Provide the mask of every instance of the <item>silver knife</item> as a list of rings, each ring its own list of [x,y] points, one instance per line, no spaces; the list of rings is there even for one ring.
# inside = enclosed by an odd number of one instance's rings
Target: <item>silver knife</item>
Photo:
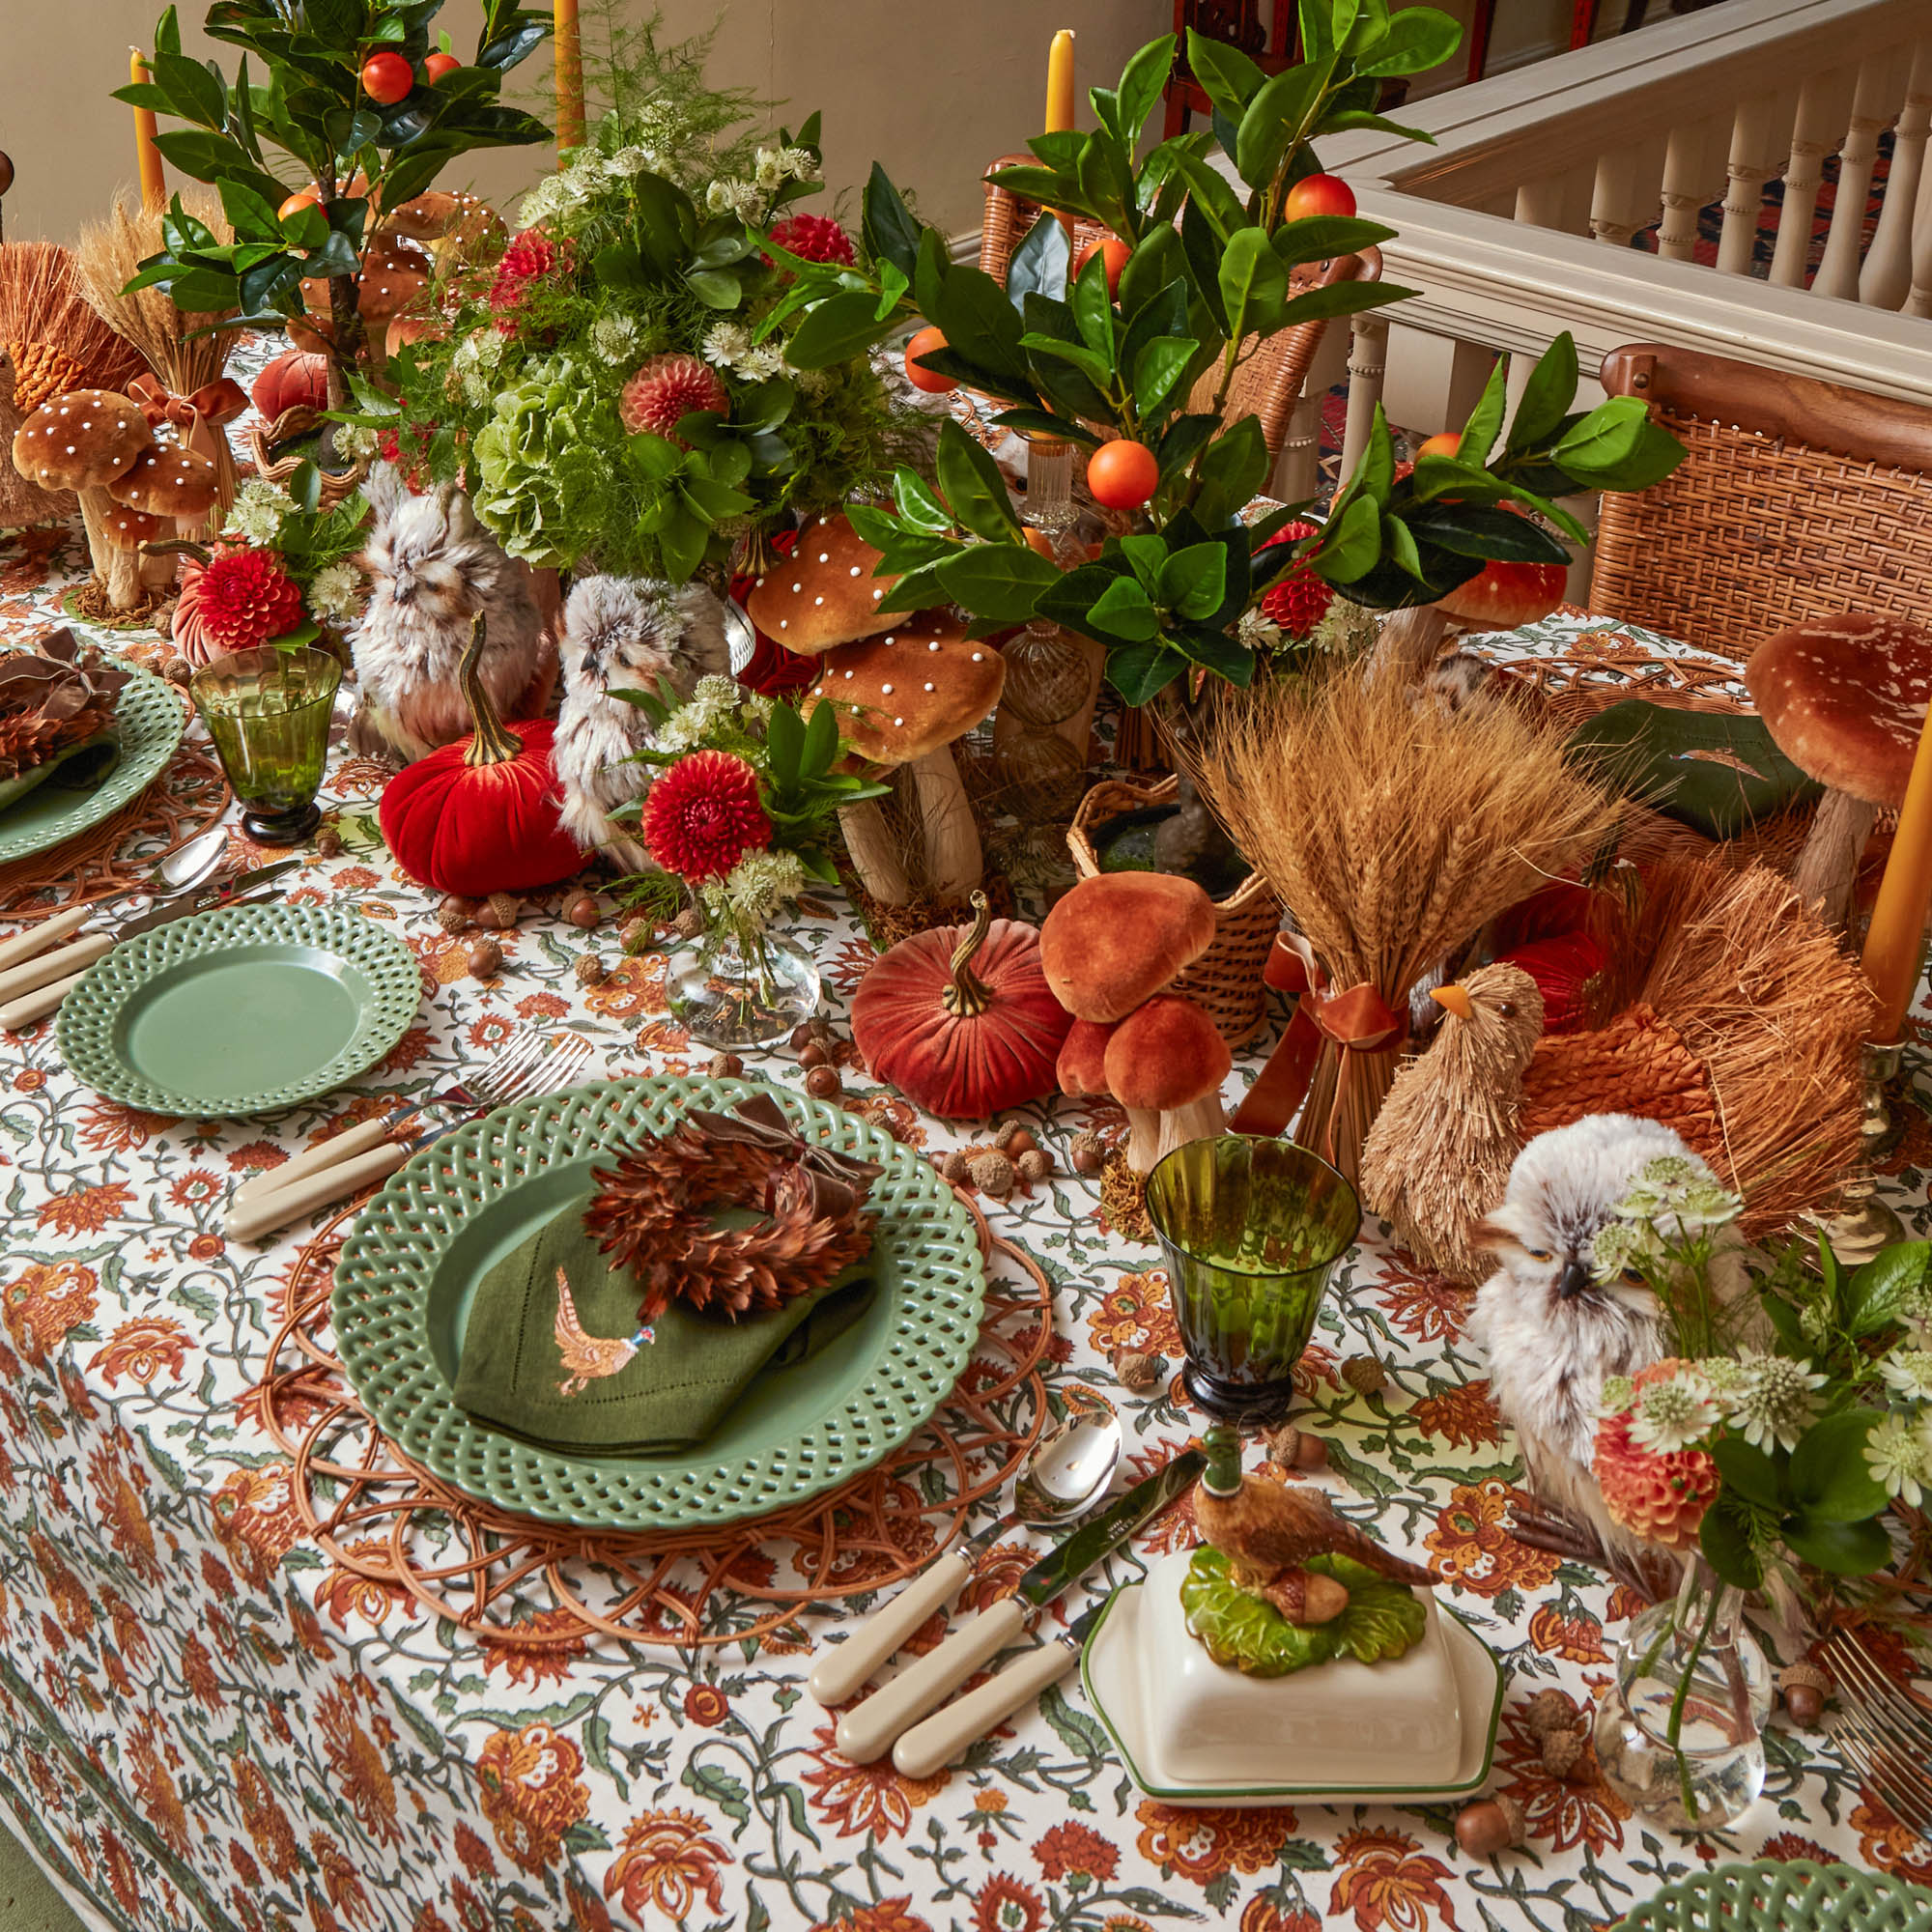
[[[182,897],[161,903],[115,926],[113,936],[116,942],[188,916],[221,908],[304,864],[300,859],[288,859],[256,868],[209,885]]]
[[[1083,1612],[1065,1631],[1024,1653],[973,1690],[943,1707],[903,1733],[893,1747],[893,1764],[903,1776],[927,1779],[1033,1700],[1075,1666],[1089,1636],[1112,1598],[1111,1594]]]
[[[1013,1595],[955,1626],[944,1641],[842,1717],[834,1735],[838,1750],[853,1763],[868,1763],[884,1756],[899,1737],[948,1698],[973,1672],[1016,1639],[1036,1613],[1053,1603],[1088,1569],[1127,1543],[1138,1530],[1190,1489],[1207,1465],[1202,1450],[1185,1450],[1065,1538],[1024,1574]]]

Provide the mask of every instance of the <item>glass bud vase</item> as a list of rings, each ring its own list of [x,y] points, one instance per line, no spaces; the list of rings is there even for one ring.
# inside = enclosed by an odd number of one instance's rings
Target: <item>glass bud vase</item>
[[[668,989],[670,1009],[695,1042],[720,1050],[765,1047],[782,1040],[818,1009],[821,980],[808,955],[796,944],[770,931],[746,934],[726,929],[671,973]]]
[[[1769,1662],[1744,1620],[1742,1593],[1719,1581],[1701,1562],[1691,1562],[1678,1596],[1649,1608],[1633,1620],[1617,1651],[1613,1685],[1601,1695],[1593,1734],[1601,1772],[1607,1785],[1654,1824],[1677,1832],[1711,1833],[1731,1824],[1756,1801],[1766,1779],[1763,1729],[1770,1711],[1773,1684]]]

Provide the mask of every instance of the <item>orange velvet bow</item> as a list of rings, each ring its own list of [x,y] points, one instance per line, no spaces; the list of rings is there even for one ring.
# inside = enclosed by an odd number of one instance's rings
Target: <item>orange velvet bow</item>
[[[128,384],[128,395],[138,404],[151,427],[157,427],[165,421],[190,431],[198,421],[219,425],[235,419],[250,406],[247,394],[231,377],[221,377],[185,397],[170,393],[155,376],[143,373]]]

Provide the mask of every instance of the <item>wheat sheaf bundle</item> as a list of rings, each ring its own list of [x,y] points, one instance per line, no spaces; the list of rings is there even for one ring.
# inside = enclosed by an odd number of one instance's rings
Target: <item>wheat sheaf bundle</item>
[[[234,339],[233,330],[199,333],[237,315],[235,308],[210,312],[180,311],[162,288],[153,286],[123,295],[142,261],[163,249],[161,212],[135,211],[118,202],[105,217],[82,228],[73,247],[73,270],[76,288],[95,315],[139,355],[173,394],[187,395],[222,375]],[[233,238],[217,198],[206,188],[182,190],[184,210],[225,242]]]
[[[1720,850],[1702,857],[1669,857],[1646,867],[1641,888],[1612,918],[1621,929],[1608,935],[1613,965],[1598,997],[1608,1007],[1643,1003],[1663,1015],[1706,1071],[1714,1098],[1721,1158],[1715,1162],[1746,1200],[1745,1232],[1755,1239],[1828,1203],[1860,1158],[1861,1104],[1860,1046],[1869,1028],[1872,999],[1859,968],[1783,877],[1762,865],[1737,871]]]
[[[1346,672],[1320,682],[1276,680],[1223,697],[1189,760],[1197,785],[1238,847],[1270,883],[1308,941],[1332,989],[1371,983],[1398,1015],[1418,980],[1511,905],[1582,863],[1605,839],[1618,819],[1618,803],[1564,762],[1561,741],[1507,705],[1447,711],[1395,679]],[[1350,1054],[1351,1078],[1338,1080],[1338,1056],[1330,1052],[1318,1069],[1302,1122],[1324,1122],[1337,1165],[1353,1174],[1362,1140],[1388,1087],[1399,1042],[1382,1052]]]

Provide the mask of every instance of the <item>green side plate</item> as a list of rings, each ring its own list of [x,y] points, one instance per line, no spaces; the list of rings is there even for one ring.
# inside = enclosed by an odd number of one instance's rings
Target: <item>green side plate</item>
[[[1616,1922],[1613,1932],[1932,1932],[1932,1892],[1889,1875],[1850,1865],[1767,1860],[1707,1867],[1666,1887]]]
[[[98,824],[143,792],[166,766],[183,735],[186,719],[181,702],[164,681],[132,665],[121,664],[131,675],[121,695],[116,715],[122,741],[120,760],[105,781],[88,791],[67,791],[47,782],[38,786],[0,817],[0,865],[45,852]]]
[[[855,1116],[785,1091],[739,1081],[660,1077],[601,1083],[497,1110],[419,1151],[363,1209],[337,1261],[331,1308],[336,1349],[352,1384],[381,1429],[411,1458],[469,1495],[519,1514],[597,1530],[661,1532],[753,1518],[812,1497],[873,1466],[911,1437],[936,1412],[965,1368],[980,1325],[986,1286],[972,1220],[928,1162]],[[879,1217],[869,1264],[878,1287],[866,1316],[808,1361],[754,1381],[726,1423],[703,1445],[647,1457],[573,1457],[522,1442],[472,1419],[455,1405],[453,1385],[472,1296],[488,1268],[591,1186],[591,1171],[623,1146],[668,1129],[692,1108],[724,1109],[753,1092],[770,1093],[806,1137],[883,1165],[867,1205]]]
[[[421,1002],[421,972],[406,945],[382,926],[355,912],[264,903],[233,906],[164,923],[119,945],[99,961],[61,1005],[57,1035],[68,1068],[105,1097],[159,1115],[231,1119],[270,1112],[324,1094],[373,1067],[400,1040]]]

